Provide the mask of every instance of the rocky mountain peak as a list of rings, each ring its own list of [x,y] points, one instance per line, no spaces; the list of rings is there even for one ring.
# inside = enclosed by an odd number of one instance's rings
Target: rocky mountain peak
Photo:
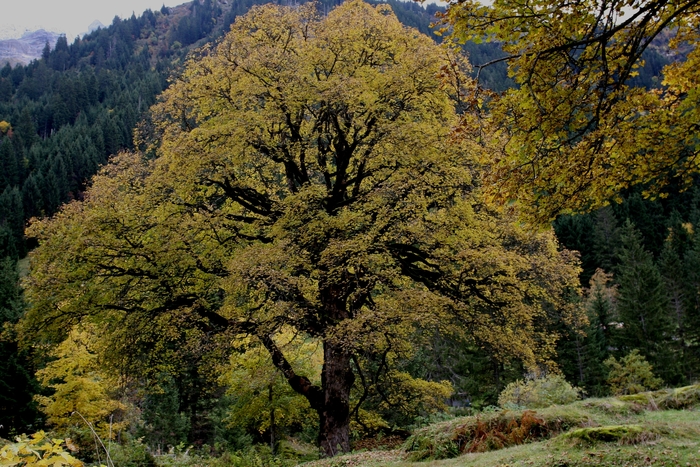
[[[12,67],[19,63],[25,65],[41,56],[43,50],[47,42],[53,49],[60,34],[54,32],[50,32],[40,28],[39,30],[26,32],[18,39],[12,39],[0,40],[0,66],[4,66],[8,62]]]

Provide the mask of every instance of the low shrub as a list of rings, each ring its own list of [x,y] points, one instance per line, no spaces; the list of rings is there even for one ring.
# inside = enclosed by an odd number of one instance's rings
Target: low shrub
[[[544,377],[531,379],[526,381],[518,380],[509,384],[499,395],[498,402],[501,407],[508,408],[524,408],[531,409],[548,407],[554,405],[562,405],[571,403],[580,398],[582,390],[571,385],[560,375],[548,375]]]
[[[299,459],[291,459],[273,455],[267,445],[255,445],[244,451],[230,452],[226,452],[217,457],[202,454],[185,452],[154,456],[157,467],[292,467],[299,463]]]
[[[635,394],[650,390],[658,389],[663,384],[662,380],[654,376],[651,364],[635,349],[619,361],[613,357],[608,358],[604,363],[610,369],[607,381],[614,395],[628,395]]]
[[[501,411],[465,417],[419,429],[404,443],[403,448],[408,454],[410,460],[442,459],[455,457],[463,453],[490,451],[552,437],[572,427],[580,426],[587,418],[574,409],[564,412],[549,411],[537,412],[531,410],[519,411]]]
[[[8,443],[3,445],[0,449],[0,465],[6,466],[29,467],[51,466],[56,467],[83,467],[84,463],[73,457],[64,449],[71,446],[69,440],[55,439],[49,439],[45,432],[42,431],[32,434],[31,437],[22,436],[17,438],[15,443]]]
[[[115,466],[122,467],[156,467],[156,461],[146,445],[142,443],[140,439],[135,440],[131,440],[122,444],[113,443],[109,446],[110,456]]]

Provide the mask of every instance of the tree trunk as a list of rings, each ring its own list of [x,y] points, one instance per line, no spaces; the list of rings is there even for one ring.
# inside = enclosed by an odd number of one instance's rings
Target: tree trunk
[[[355,378],[351,365],[352,354],[347,347],[331,338],[324,339],[324,358],[321,387],[312,384],[308,378],[296,373],[270,335],[260,333],[258,337],[269,352],[273,363],[283,374],[294,391],[304,396],[309,401],[311,408],[319,414],[319,444],[326,457],[331,457],[341,452],[350,451],[349,433],[350,413],[350,394]],[[339,287],[323,287],[320,292],[327,323],[337,323],[349,317],[345,309],[344,295]],[[327,324],[326,331],[331,327]]]
[[[331,457],[341,452],[348,452],[350,448],[349,435],[350,411],[350,392],[355,378],[350,364],[351,356],[340,344],[324,341],[324,363],[322,373],[323,405],[318,410],[320,422],[319,427],[319,444],[325,456]]]
[[[340,345],[329,340],[324,341],[324,363],[322,371],[322,383],[321,387],[312,384],[307,377],[296,374],[294,370],[269,335],[259,335],[260,340],[270,353],[274,365],[281,370],[291,387],[298,393],[306,397],[312,407],[319,415],[319,444],[323,451],[325,456],[331,457],[341,452],[349,451],[349,401],[350,391],[354,382],[354,374],[350,365],[351,358],[349,353]]]

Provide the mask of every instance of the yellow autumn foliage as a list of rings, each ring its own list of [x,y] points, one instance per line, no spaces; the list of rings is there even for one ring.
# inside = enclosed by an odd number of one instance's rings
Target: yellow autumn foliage
[[[518,85],[489,101],[485,119],[498,127],[503,143],[501,149],[490,155],[489,196],[502,203],[515,202],[531,219],[545,225],[558,214],[591,210],[619,200],[621,193],[635,185],[642,185],[646,196],[662,196],[669,189],[690,187],[700,169],[700,143],[697,125],[700,114],[700,32],[700,17],[695,0],[613,0],[609,1],[581,0],[573,4],[565,0],[501,0],[493,2],[453,1],[443,19],[452,39],[457,41],[484,40],[497,42],[502,47],[509,74]],[[667,46],[663,54],[674,58],[662,71],[662,82],[650,89],[633,82],[644,63],[643,53]]]
[[[41,431],[31,435],[30,437],[24,436],[17,437],[16,442],[6,444],[0,448],[0,465],[6,466],[29,467],[83,467],[84,463],[75,458],[64,450],[64,446],[68,447],[70,444],[70,440],[55,439],[49,439],[45,432]]]
[[[124,410],[126,406],[115,398],[116,381],[101,367],[99,355],[95,349],[97,336],[94,328],[76,327],[71,332],[66,340],[56,347],[50,356],[56,358],[35,374],[42,385],[53,390],[53,395],[35,395],[41,410],[47,417],[47,421],[56,431],[60,433],[71,427],[84,427],[85,422],[92,424],[97,433],[104,439],[114,435],[125,427],[126,421],[112,421],[110,427],[110,416]]]
[[[261,432],[269,429],[271,421],[270,412],[274,411],[275,425],[282,429],[296,424],[301,426],[316,423],[316,416],[306,399],[291,388],[281,372],[275,368],[266,349],[252,339],[245,339],[240,342],[242,350],[233,354],[219,381],[227,388],[227,394],[233,398],[233,404],[229,407],[226,422],[231,425],[251,427]],[[322,346],[318,340],[304,339],[290,329],[284,329],[275,336],[275,340],[284,351],[291,364],[300,372],[309,376],[312,381],[319,384],[322,362]]]

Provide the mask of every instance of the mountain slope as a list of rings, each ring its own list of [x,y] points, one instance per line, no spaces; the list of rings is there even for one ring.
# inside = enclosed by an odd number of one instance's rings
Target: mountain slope
[[[13,67],[18,64],[27,65],[33,60],[40,58],[43,50],[47,42],[53,49],[59,37],[59,33],[49,32],[42,29],[35,31],[25,33],[20,39],[12,39],[0,40],[0,67],[9,64]]]

